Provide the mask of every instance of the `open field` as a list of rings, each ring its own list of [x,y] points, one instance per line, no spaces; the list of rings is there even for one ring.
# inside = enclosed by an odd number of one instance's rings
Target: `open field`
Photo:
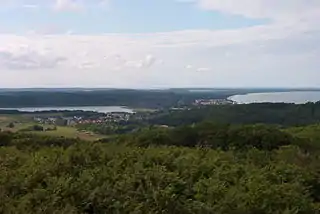
[[[69,138],[78,138],[89,141],[95,141],[108,136],[105,136],[99,135],[89,132],[82,132],[73,127],[63,127],[59,126],[58,125],[57,130],[49,131],[45,131],[41,132],[37,131],[31,131],[30,133],[42,135],[59,137],[61,136]]]
[[[25,118],[19,115],[0,115],[0,129],[6,131],[11,131],[15,132],[25,128],[29,126],[33,125],[33,123]],[[9,128],[8,125],[11,123],[15,124],[13,128]]]
[[[67,127],[61,126],[57,126],[57,130],[43,131],[27,131],[24,133],[31,133],[40,135],[53,136],[59,137],[61,136],[69,138],[78,138],[89,141],[94,141],[98,140],[102,138],[106,138],[108,136],[99,135],[91,132],[87,132],[79,131],[74,127],[69,126]],[[20,130],[26,129],[32,126],[37,125],[30,117],[30,115],[26,116],[22,115],[0,115],[0,130],[6,131],[17,132],[22,131]],[[45,128],[52,128],[52,126],[48,125],[41,125]],[[15,124],[13,128],[9,128],[8,125],[11,123]]]
[[[157,109],[153,108],[133,108],[133,111],[137,113],[151,112],[150,113],[157,111]]]

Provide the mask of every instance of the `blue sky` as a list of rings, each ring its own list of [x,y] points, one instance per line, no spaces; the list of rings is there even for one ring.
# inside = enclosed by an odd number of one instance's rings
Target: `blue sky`
[[[4,87],[62,87],[71,86],[110,87],[200,87],[300,87],[320,85],[318,69],[320,65],[317,58],[320,52],[320,26],[320,1],[315,0],[197,0],[42,0],[0,0],[0,76],[0,84]],[[14,81],[22,75],[27,76],[22,81]]]
[[[19,7],[9,6],[0,9],[0,25],[9,32],[20,33],[24,33],[30,29],[41,30],[50,27],[55,28],[59,31],[71,29],[78,34],[113,33],[145,33],[167,31],[174,31],[190,29],[210,29],[214,30],[221,29],[231,29],[259,25],[267,23],[268,19],[254,19],[245,17],[240,15],[226,14],[216,11],[205,11],[197,7],[191,2],[181,2],[169,0],[157,0],[153,1],[147,0],[136,0],[132,1],[124,0],[118,0],[111,3],[107,6],[103,6],[99,4],[89,3],[85,11],[63,11],[58,13],[51,8],[49,3],[42,3],[42,9],[36,5],[34,1]]]

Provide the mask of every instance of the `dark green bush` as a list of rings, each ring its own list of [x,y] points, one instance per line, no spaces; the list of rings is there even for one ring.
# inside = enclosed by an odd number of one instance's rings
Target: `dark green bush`
[[[171,148],[141,148],[129,147],[111,144],[90,144],[84,143],[72,146],[66,149],[56,148],[44,148],[34,152],[25,152],[9,147],[0,148],[1,171],[0,180],[0,213],[153,213],[222,213],[253,213],[299,213],[306,214],[319,213],[319,173],[314,169],[320,165],[316,157],[301,159],[299,150],[294,148],[282,149],[276,152],[264,152],[253,149],[242,153],[230,151],[226,152],[203,149]],[[304,161],[309,161],[307,166],[299,166]],[[294,159],[299,162],[294,163]]]

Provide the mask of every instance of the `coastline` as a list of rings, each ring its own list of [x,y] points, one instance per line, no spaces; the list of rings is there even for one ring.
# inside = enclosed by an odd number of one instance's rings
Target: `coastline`
[[[320,91],[316,90],[305,91],[294,90],[292,91],[278,92],[274,92],[252,93],[240,94],[229,96],[227,99],[239,104],[261,103],[285,103],[304,104],[310,102],[314,102],[312,103],[319,102],[320,100]]]
[[[30,113],[35,112],[55,111],[90,111],[102,113],[121,112],[132,113],[136,112],[132,109],[126,106],[65,106],[49,107],[45,106],[43,107],[27,107],[7,108],[0,108],[0,110],[8,110],[8,111],[12,110],[16,110],[22,112]]]

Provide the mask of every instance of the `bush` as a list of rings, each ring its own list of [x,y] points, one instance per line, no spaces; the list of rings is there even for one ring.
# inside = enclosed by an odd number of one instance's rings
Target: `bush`
[[[262,152],[255,150],[249,150],[244,153],[230,151],[226,152],[202,149],[174,148],[140,148],[100,144],[90,145],[86,143],[74,145],[66,149],[56,148],[44,148],[37,151],[24,152],[11,148],[0,148],[1,172],[0,187],[0,213],[71,213],[205,213],[242,213],[246,214],[267,213],[303,213],[310,214],[319,212],[319,200],[316,196],[317,180],[319,174],[314,170],[294,164],[289,160],[281,159],[280,153]],[[299,150],[288,148],[293,157],[298,158]]]
[[[9,132],[0,132],[0,146],[6,146],[10,145],[10,142],[11,144],[13,138],[13,134]]]
[[[295,144],[297,140],[290,134],[282,131],[272,126],[262,125],[244,125],[242,126],[220,125],[209,123],[203,123],[193,126],[185,126],[172,129],[158,129],[160,128],[147,129],[127,136],[127,138],[120,137],[118,142],[130,142],[131,145],[145,146],[156,145],[169,145],[189,147],[206,147],[210,148],[228,150],[232,148],[234,149],[241,150],[251,148],[256,148],[262,150],[266,150],[270,151],[279,148],[283,146]]]
[[[9,128],[14,128],[15,126],[15,124],[11,122],[12,123],[10,123],[6,126]]]
[[[35,131],[44,131],[44,127],[39,125],[35,125],[31,128]]]

